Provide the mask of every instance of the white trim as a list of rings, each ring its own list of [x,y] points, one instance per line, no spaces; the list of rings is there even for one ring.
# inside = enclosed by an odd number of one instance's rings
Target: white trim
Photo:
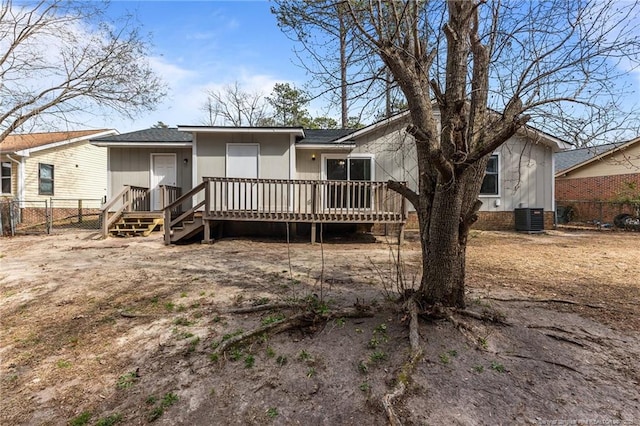
[[[256,173],[258,178],[260,177],[260,143],[226,143],[225,162],[225,177],[228,177],[228,167],[229,163],[228,159],[229,155],[229,146],[257,146],[257,169]]]
[[[198,179],[198,172],[197,163],[198,159],[197,154],[197,138],[195,134],[193,134],[192,137],[192,148],[191,146],[192,152],[192,188],[194,188],[199,184]]]
[[[148,186],[150,193],[150,209],[154,212],[155,202],[154,195],[154,191],[152,187],[152,178],[154,175],[154,157],[159,156],[172,156],[174,160],[174,169],[176,182],[171,186],[177,186],[178,176],[178,172],[177,153],[151,153],[150,156],[149,181]]]
[[[7,193],[2,192],[2,188],[0,184],[0,196],[12,196],[13,194],[12,192],[14,183],[13,180],[13,165],[15,162],[16,166],[16,181],[17,179],[17,174],[19,166],[19,162],[18,161],[13,159],[7,154],[6,156],[9,161],[2,161],[2,163],[8,163],[9,167],[9,192]],[[1,169],[0,171],[0,178],[1,176]]]
[[[368,153],[360,153],[344,155],[342,154],[331,154],[321,153],[321,171],[320,176],[321,180],[327,180],[326,171],[326,159],[344,159],[346,162],[350,159],[369,159],[371,162],[371,174],[370,181],[375,181],[375,155]],[[350,169],[347,163],[347,180],[351,180],[350,177]]]
[[[357,145],[353,143],[346,144],[348,143],[337,144],[331,143],[325,144],[302,144],[296,145],[296,149],[305,150],[351,150],[356,148]]]
[[[502,186],[501,182],[503,175],[502,165],[501,154],[500,152],[495,152],[490,155],[492,156],[496,156],[498,164],[497,165],[497,194],[484,194],[480,193],[478,197],[485,198],[501,198],[501,192]],[[484,180],[484,174],[483,177]]]
[[[111,159],[111,149],[107,147],[107,172],[108,170],[107,177],[107,188],[106,201],[109,201],[112,197],[113,195],[111,191],[112,187],[112,180]]]
[[[549,155],[551,155],[552,162],[551,185],[551,205],[553,214],[554,222],[554,228],[558,223],[557,218],[557,214],[555,196],[555,166],[556,168],[555,161],[555,156],[553,152]]]
[[[84,141],[87,141],[92,138],[99,137],[114,135],[118,134],[117,130],[109,130],[74,138],[42,145],[36,147],[15,151],[16,154],[22,156],[30,156],[31,153],[33,153],[44,150],[51,149],[66,145]]]
[[[250,127],[208,127],[186,126],[178,126],[179,131],[189,132],[196,133],[194,132],[205,133],[251,133],[255,134],[257,133],[280,134],[289,134],[304,137],[304,130],[301,128],[272,128]]]

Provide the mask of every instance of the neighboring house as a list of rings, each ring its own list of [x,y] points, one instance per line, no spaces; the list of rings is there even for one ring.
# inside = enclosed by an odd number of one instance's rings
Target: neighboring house
[[[42,201],[54,198],[64,199],[68,198],[79,199],[101,199],[107,196],[107,153],[105,149],[91,145],[88,139],[116,134],[116,130],[83,130],[76,131],[18,134],[10,135],[0,143],[1,183],[1,197],[19,200]]]
[[[388,180],[404,181],[414,190],[417,186],[417,165],[413,138],[406,133],[408,114],[403,113],[358,130],[314,130],[279,127],[232,127],[180,126],[176,129],[151,129],[92,140],[93,145],[109,148],[109,198],[123,196],[122,189],[125,185],[149,188],[148,210],[160,210],[180,193],[191,197],[190,191],[200,192],[193,198],[194,208],[206,211],[204,215],[218,221],[236,221],[309,223],[313,231],[316,223],[406,223],[415,226],[414,208],[385,186]],[[481,196],[483,202],[478,227],[486,229],[514,229],[514,209],[518,207],[535,207],[544,209],[547,226],[552,226],[555,209],[553,191],[553,153],[568,146],[562,141],[527,127],[511,139],[493,155],[488,166]],[[160,190],[161,185],[172,188],[173,196]],[[168,229],[180,221],[173,220]]]
[[[563,151],[556,154],[556,200],[586,200],[611,201],[622,200],[633,195],[634,188],[636,196],[640,198],[640,137],[623,143],[610,144]]]
[[[574,213],[580,215],[575,219],[582,220],[597,219],[601,221],[610,222],[616,214],[623,212],[625,206],[610,204],[604,207],[603,202],[614,203],[640,199],[640,137],[629,141],[563,151],[556,154],[556,199],[558,204],[564,207],[572,207]],[[592,202],[599,202],[598,206]]]

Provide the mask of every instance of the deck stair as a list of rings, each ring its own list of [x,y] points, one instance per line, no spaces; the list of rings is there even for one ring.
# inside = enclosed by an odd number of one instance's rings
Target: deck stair
[[[164,220],[158,213],[150,212],[128,212],[123,214],[121,218],[109,229],[109,233],[113,236],[141,236],[148,237],[153,231],[162,229]]]
[[[203,231],[204,227],[204,223],[201,212],[195,212],[194,214],[183,220],[178,224],[172,227],[170,233],[171,243],[175,243],[184,240],[188,239]]]

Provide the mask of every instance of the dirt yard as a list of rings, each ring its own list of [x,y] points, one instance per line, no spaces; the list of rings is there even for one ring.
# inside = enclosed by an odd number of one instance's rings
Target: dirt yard
[[[395,407],[405,425],[640,424],[640,233],[550,233],[545,235],[475,232],[468,253],[468,310],[502,315],[508,324],[503,325],[465,318],[471,329],[458,329],[449,321],[422,321],[419,329],[425,354],[409,378],[399,373],[407,359],[409,346],[406,318],[395,302],[394,254],[386,242],[335,240],[319,244],[230,239],[211,245],[163,246],[161,236],[102,240],[90,233],[19,237],[0,241],[0,424],[5,425],[219,424],[384,425],[389,424],[380,399],[401,379],[408,383],[408,391]],[[212,355],[217,346],[244,331],[279,321],[296,312],[288,309],[232,314],[231,309],[305,300],[326,312],[359,304],[373,306],[373,317],[343,318],[277,334],[261,334],[218,357]],[[419,245],[411,234],[401,253],[406,282],[419,281]]]

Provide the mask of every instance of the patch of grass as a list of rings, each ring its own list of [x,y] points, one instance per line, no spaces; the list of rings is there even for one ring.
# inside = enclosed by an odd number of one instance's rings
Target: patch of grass
[[[146,404],[148,405],[152,405],[156,403],[157,401],[157,397],[150,395],[145,401]]]
[[[315,376],[316,374],[317,373],[315,368],[311,367],[307,370],[306,376],[307,378],[311,378]]]
[[[284,366],[287,362],[288,361],[286,356],[281,355],[276,358],[276,362],[280,367]]]
[[[210,354],[209,358],[211,362],[218,362],[219,358],[219,355],[217,353],[214,353]]]
[[[62,369],[64,368],[68,368],[72,366],[72,363],[68,361],[64,360],[59,360],[55,363],[57,367]]]
[[[82,426],[87,425],[92,415],[92,413],[88,411],[85,411],[80,414],[69,421],[69,426]]]
[[[95,426],[112,426],[118,423],[122,420],[122,415],[118,413],[105,417],[101,418],[96,422]]]
[[[364,392],[368,392],[370,389],[370,384],[368,382],[364,382],[359,385],[359,389]]]
[[[368,367],[366,363],[366,362],[360,360],[357,366],[358,370],[361,374],[367,374],[368,372]]]
[[[190,326],[194,324],[194,322],[189,320],[185,317],[179,317],[174,320],[174,324],[176,325],[185,326]]]
[[[481,365],[477,365],[473,367],[473,370],[478,373],[482,373],[484,371],[484,367]]]
[[[266,325],[274,323],[281,321],[285,319],[285,315],[281,314],[276,314],[278,315],[272,315],[268,316],[261,321],[262,325]]]
[[[250,369],[248,368],[253,368],[253,367],[255,364],[255,358],[253,355],[249,354],[245,356],[244,361],[245,368]]]
[[[268,417],[272,419],[278,416],[278,412],[277,408],[273,407],[272,407],[268,409],[267,408],[266,414]]]
[[[386,360],[387,356],[385,352],[378,350],[376,351],[374,351],[370,356],[371,361],[376,362],[380,362]]]
[[[178,312],[182,312],[186,311],[187,307],[181,304],[177,306],[176,311]]]
[[[165,410],[174,404],[178,401],[178,396],[175,394],[170,392],[165,394],[159,404],[154,407],[148,414],[147,419],[149,422],[153,422],[163,415]],[[151,397],[146,399],[149,401]],[[155,403],[155,396],[154,401]]]
[[[439,355],[440,362],[444,364],[448,364],[452,361],[447,353],[444,353]]]
[[[230,352],[229,358],[233,361],[236,361],[242,358],[242,350],[238,348],[237,348]]]
[[[175,308],[175,304],[171,302],[166,302],[164,305],[165,309],[170,312],[174,310]]]
[[[484,349],[487,349],[488,347],[488,341],[486,337],[479,337],[478,340],[479,345]]]
[[[338,318],[334,320],[336,321],[335,322],[336,326],[341,327],[341,328],[345,326],[346,322],[347,321],[343,318]]]
[[[125,390],[130,388],[134,385],[136,380],[138,379],[138,375],[136,372],[132,371],[127,373],[120,376],[117,381],[116,386],[118,389]]]
[[[180,295],[181,298],[185,298],[187,297],[187,293],[186,292],[182,292]]]
[[[312,358],[310,354],[305,350],[302,350],[299,354],[297,358],[300,361],[304,361],[311,360]]]
[[[187,348],[187,352],[190,353],[194,352],[196,348],[200,341],[200,337],[199,336],[195,336],[192,340],[190,340]]]
[[[275,356],[276,354],[273,348],[269,347],[267,347],[266,350],[266,356],[270,358],[276,357]]]
[[[504,366],[502,364],[495,361],[492,361],[491,364],[491,369],[497,372],[502,373],[506,372],[506,370]]]

